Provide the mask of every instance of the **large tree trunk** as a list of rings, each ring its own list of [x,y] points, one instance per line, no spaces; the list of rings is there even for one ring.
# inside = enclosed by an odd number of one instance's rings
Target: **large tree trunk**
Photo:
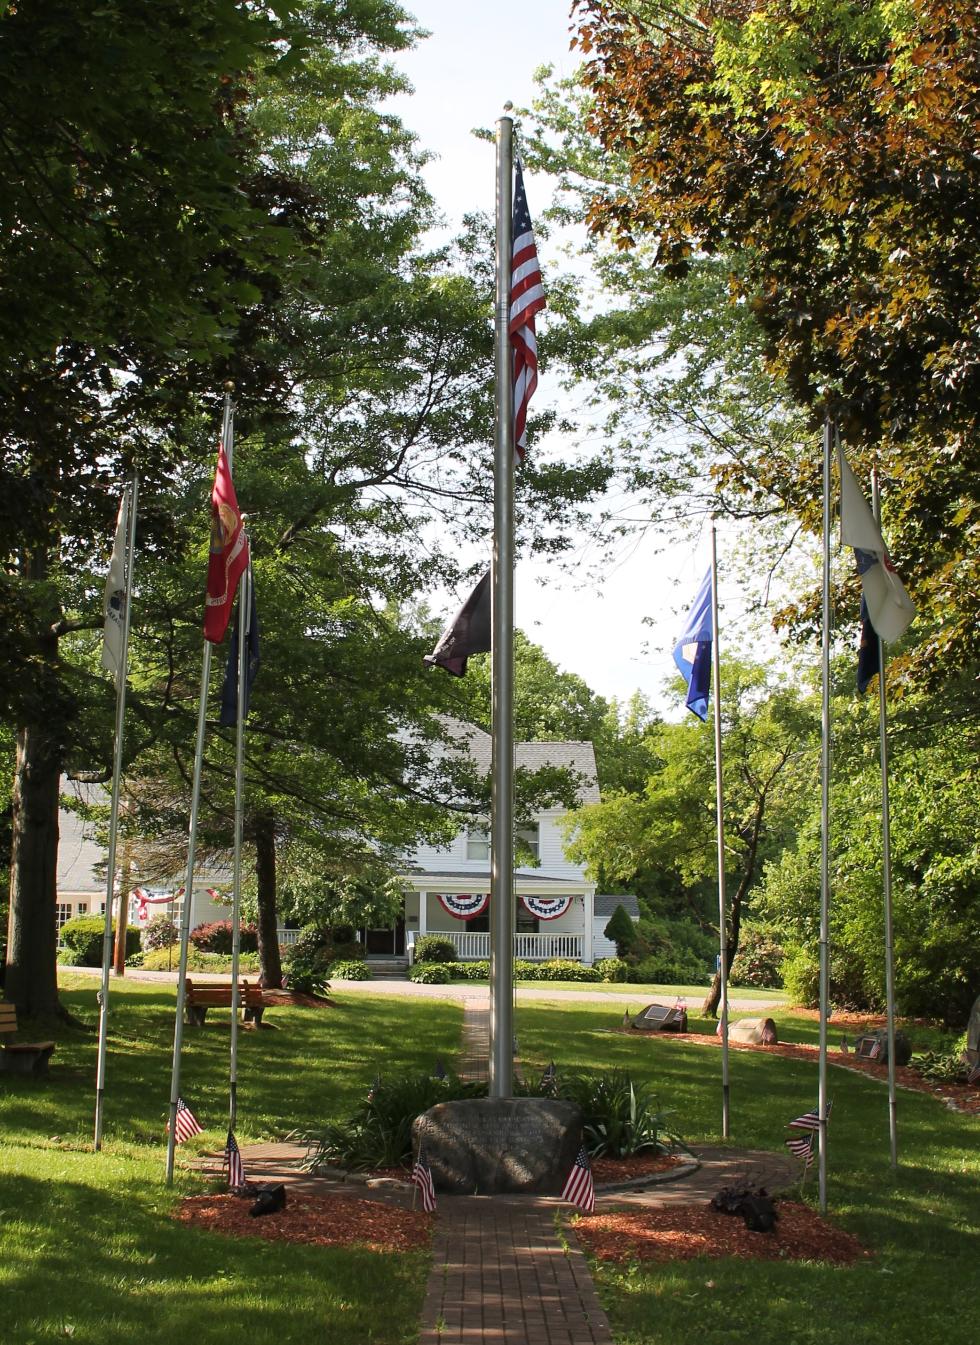
[[[13,793],[13,825],[10,880],[10,897],[5,994],[23,1016],[61,1016],[57,984],[57,940],[56,917],[59,792],[61,762],[58,748],[46,726],[35,723],[21,728],[17,733],[16,766]]]
[[[276,862],[274,813],[264,810],[257,814],[254,825],[256,850],[258,952],[260,967],[260,982],[264,989],[278,989],[282,987],[282,968],[277,933],[276,884]]]
[[[742,908],[744,895],[748,888],[750,880],[744,876],[731,903],[727,948],[729,973],[738,951]],[[722,980],[720,971],[715,972],[708,995],[702,1004],[702,1015],[706,1017],[717,1017],[721,998]]]

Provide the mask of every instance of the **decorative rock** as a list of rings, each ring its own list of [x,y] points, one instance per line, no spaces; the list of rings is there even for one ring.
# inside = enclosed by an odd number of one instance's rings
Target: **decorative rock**
[[[778,1039],[774,1021],[770,1018],[745,1018],[729,1025],[729,1039],[735,1042],[756,1045],[771,1045],[776,1043]]]
[[[438,1104],[416,1119],[412,1130],[416,1152],[421,1139],[436,1190],[458,1194],[493,1194],[525,1192],[546,1195],[560,1195],[582,1141],[582,1116],[577,1106],[570,1102],[540,1098],[462,1099]]]
[[[679,1005],[673,1007],[655,1003],[647,1006],[629,1024],[633,1030],[651,1032],[687,1032],[687,1016],[686,1009]]]

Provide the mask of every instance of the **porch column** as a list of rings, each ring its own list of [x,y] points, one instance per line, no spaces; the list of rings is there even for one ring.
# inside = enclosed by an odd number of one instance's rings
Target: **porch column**
[[[419,920],[418,933],[420,937],[426,934],[427,930],[427,905],[428,895],[427,891],[420,891],[419,896]]]
[[[584,964],[591,965],[594,960],[593,935],[594,919],[594,893],[582,896],[583,916],[583,940],[582,959]]]

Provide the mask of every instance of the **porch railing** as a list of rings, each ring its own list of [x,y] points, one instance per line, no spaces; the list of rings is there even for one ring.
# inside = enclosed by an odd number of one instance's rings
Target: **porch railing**
[[[514,934],[514,958],[532,961],[543,961],[557,958],[582,961],[584,941],[582,933],[519,933]],[[427,931],[437,933],[438,937],[447,939],[455,945],[457,960],[488,960],[490,955],[490,934],[485,932],[457,931],[441,931]],[[410,960],[414,960],[414,943],[418,935],[413,931],[407,934],[407,950]]]

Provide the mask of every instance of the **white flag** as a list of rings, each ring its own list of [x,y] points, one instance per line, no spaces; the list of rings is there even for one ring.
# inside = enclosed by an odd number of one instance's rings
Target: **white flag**
[[[879,637],[888,644],[898,640],[915,616],[915,608],[891,561],[879,527],[854,475],[841,452],[840,457],[841,498],[840,514],[842,542],[854,548],[864,596],[872,626]]]
[[[101,663],[103,668],[113,672],[117,687],[122,668],[125,616],[128,599],[126,553],[129,528],[129,509],[130,493],[127,488],[123,495],[119,510],[117,524],[104,595],[104,640]]]

